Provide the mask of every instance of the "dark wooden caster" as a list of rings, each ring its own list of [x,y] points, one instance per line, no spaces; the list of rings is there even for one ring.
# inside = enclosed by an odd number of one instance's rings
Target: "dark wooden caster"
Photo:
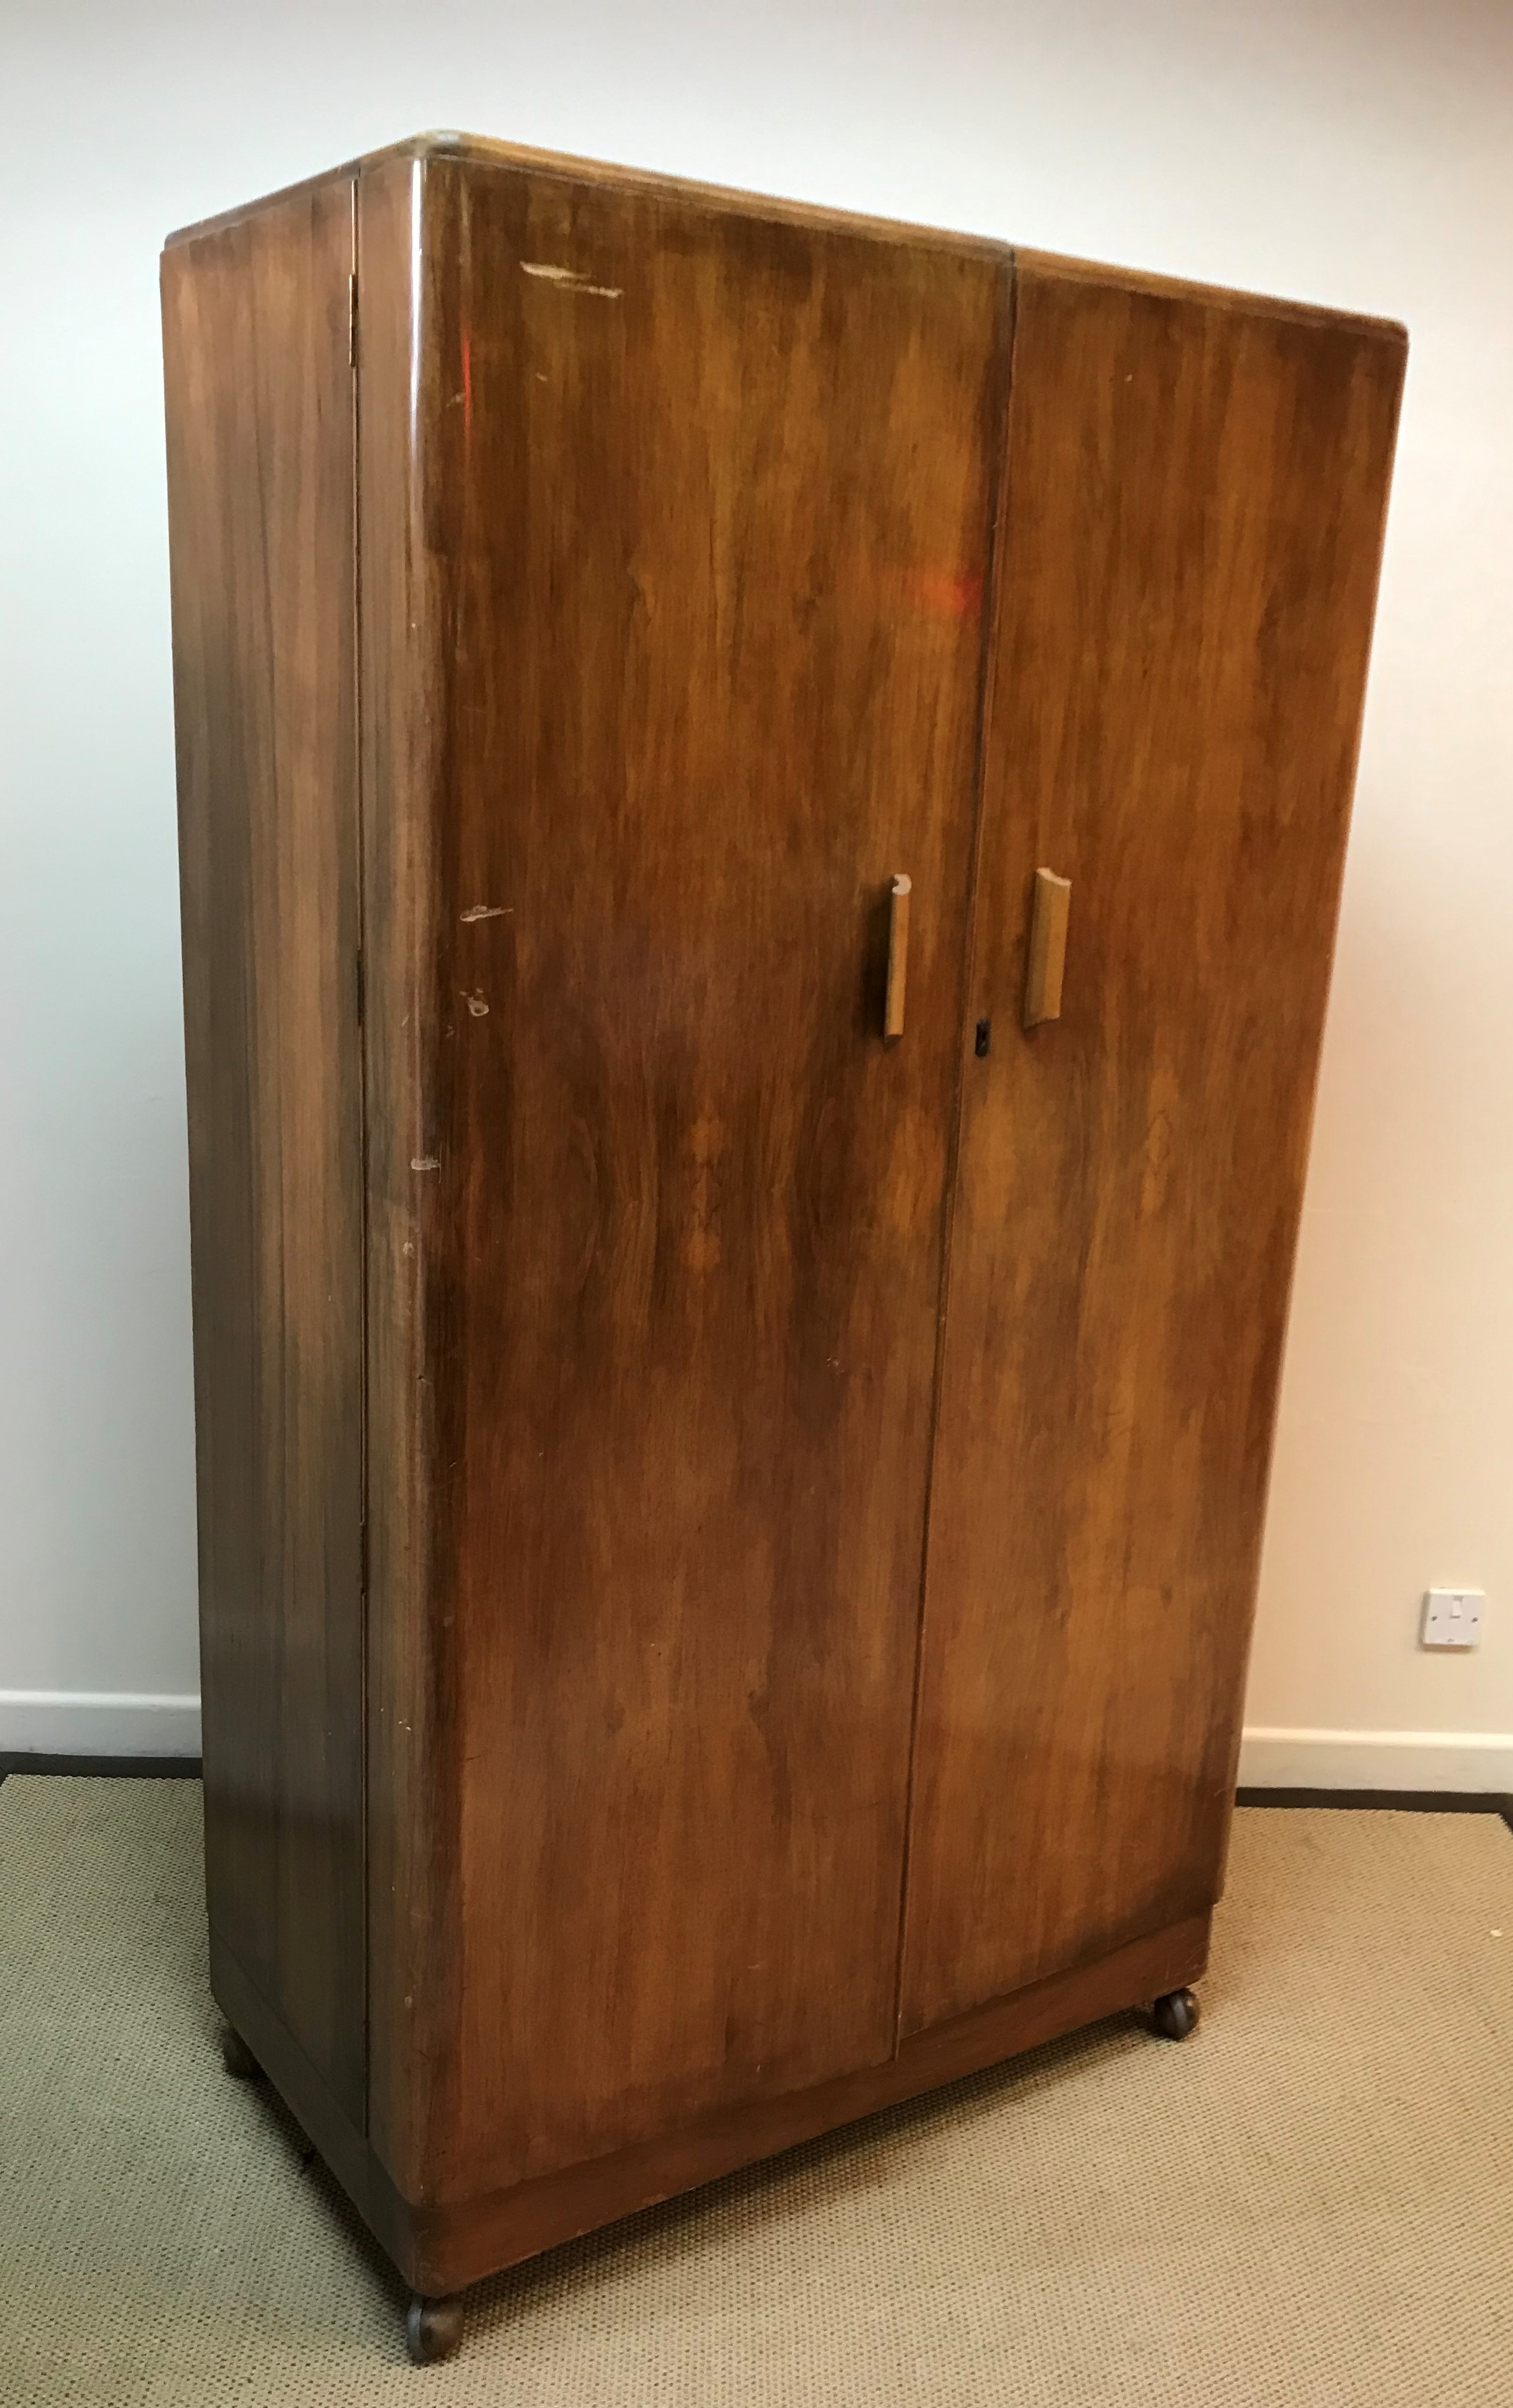
[[[406,2339],[409,2355],[416,2364],[436,2363],[452,2356],[460,2343],[463,2328],[463,2303],[459,2295],[434,2299],[412,2295],[406,2317]]]
[[[254,2080],[261,2077],[262,2069],[239,2034],[229,2025],[223,2028],[221,2038],[221,2049],[225,2071],[231,2077],[240,2080]]]
[[[1156,1999],[1152,2012],[1153,2029],[1167,2040],[1179,2041],[1188,2038],[1197,2026],[1200,2012],[1198,2000],[1190,1988],[1183,1987]]]

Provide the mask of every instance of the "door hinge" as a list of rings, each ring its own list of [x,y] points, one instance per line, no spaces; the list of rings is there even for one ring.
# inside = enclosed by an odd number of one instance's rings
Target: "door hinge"
[[[356,361],[357,294],[357,276],[353,271],[349,277],[349,366],[354,367]]]

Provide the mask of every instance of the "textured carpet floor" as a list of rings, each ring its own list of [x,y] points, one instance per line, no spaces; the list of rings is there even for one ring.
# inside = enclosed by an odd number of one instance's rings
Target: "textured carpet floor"
[[[196,1784],[12,1778],[0,1787],[0,2397],[8,2408],[209,2408],[229,2402],[328,2408],[404,2400],[503,2408],[890,2408],[905,2402],[949,2408],[1508,2408],[1513,2400],[1513,1835],[1492,1817],[1287,1811],[1241,1813],[1199,2035],[1176,2048],[1119,2019],[573,2245],[473,2293],[462,2356],[439,2369],[411,2370],[402,2354],[399,2289],[266,2090],[224,2078],[204,1969]]]

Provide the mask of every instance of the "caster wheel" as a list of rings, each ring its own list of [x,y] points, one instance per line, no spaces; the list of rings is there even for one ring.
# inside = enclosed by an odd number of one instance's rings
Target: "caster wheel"
[[[225,2026],[221,2036],[221,2049],[225,2071],[232,2078],[247,2081],[260,2078],[262,2069],[238,2033],[229,2026]]]
[[[417,2294],[411,2298],[406,2317],[406,2342],[410,2358],[417,2364],[436,2363],[452,2356],[460,2343],[463,2327],[463,2303],[459,2296],[429,2300]]]
[[[1199,2019],[1199,2002],[1191,1989],[1183,1986],[1156,2000],[1152,2012],[1153,2028],[1159,2035],[1172,2041],[1185,2040],[1195,2028]]]

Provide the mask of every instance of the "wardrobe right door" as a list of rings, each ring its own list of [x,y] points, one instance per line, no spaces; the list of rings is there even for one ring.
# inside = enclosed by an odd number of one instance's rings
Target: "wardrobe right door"
[[[982,793],[982,827],[929,1531],[901,2004],[903,2035],[1207,1910],[1221,1884],[1279,1366],[1353,778],[1405,338],[1391,324],[1107,275],[1021,253]]]

